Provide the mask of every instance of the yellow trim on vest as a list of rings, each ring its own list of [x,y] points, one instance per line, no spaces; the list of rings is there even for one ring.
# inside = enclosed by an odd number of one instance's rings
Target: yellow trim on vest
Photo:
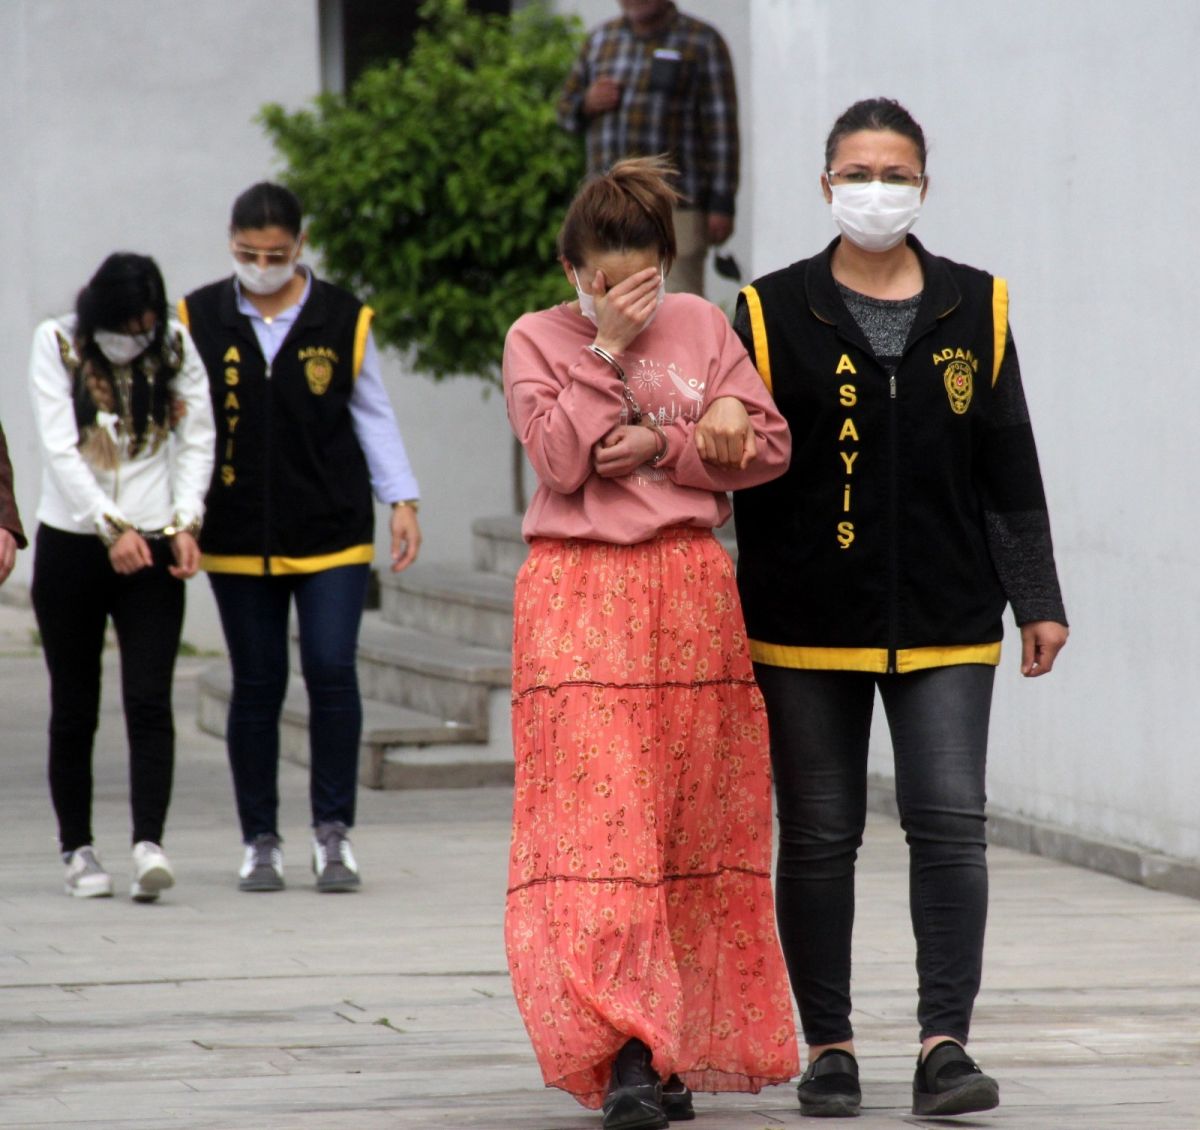
[[[355,333],[353,360],[353,375],[356,380],[359,375],[365,355],[365,350],[374,310],[365,305],[360,308]]]
[[[1000,663],[1001,645],[999,641],[989,644],[961,645],[946,647],[929,647],[901,650],[897,654],[897,671],[902,674],[920,670],[953,665],[976,664],[995,666]]]
[[[245,556],[201,554],[200,568],[207,572],[246,575],[264,575],[265,571],[263,556]]]
[[[270,558],[271,574],[294,574],[313,573],[341,566],[359,564],[371,564],[374,559],[374,548],[372,544],[366,544],[351,547],[335,553],[308,557],[290,557],[276,556]]]
[[[861,671],[885,673],[888,665],[888,649],[870,648],[801,647],[767,643],[751,639],[750,650],[752,660],[766,665],[798,669]]]
[[[772,666],[796,669],[855,671],[880,674],[888,672],[888,649],[876,648],[801,647],[767,643],[751,639],[750,644],[751,658],[756,662]],[[997,643],[902,649],[896,655],[897,672],[902,674],[936,667],[969,664],[997,665],[1000,660],[1001,644]]]
[[[347,565],[372,564],[374,557],[374,546],[369,544],[350,547],[335,553],[305,557],[272,556],[266,559],[271,575],[309,574]],[[267,573],[262,556],[201,554],[201,568],[208,572],[261,576]]]
[[[185,298],[180,298],[177,304],[177,311],[179,319],[190,332],[190,316]]]
[[[993,313],[994,355],[992,381],[993,388],[997,382],[1006,347],[1008,319],[1008,292],[1006,280],[995,276],[993,280]]]
[[[752,285],[747,285],[740,290],[746,301],[751,323],[752,337],[755,353],[755,364],[766,387],[773,395],[773,389],[766,329],[760,296]]]

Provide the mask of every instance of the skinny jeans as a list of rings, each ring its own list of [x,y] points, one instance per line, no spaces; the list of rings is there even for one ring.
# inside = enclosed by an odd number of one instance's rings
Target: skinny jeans
[[[796,670],[758,664],[754,668],[767,706],[779,825],[776,902],[780,938],[808,1045],[851,1040],[851,947],[855,905],[855,865],[866,819],[868,743],[876,688],[882,698],[893,746],[897,803],[909,851],[909,903],[916,944],[920,1038],[943,1035],[965,1042],[980,981],[988,894],[985,828],[985,765],[994,667],[979,665],[949,666],[906,674],[878,675],[863,672]]]
[[[51,796],[58,823],[60,846],[64,854],[92,843],[93,749],[101,695],[101,659],[107,622],[111,615],[119,649],[122,693],[129,757],[132,844],[145,840],[161,844],[173,781],[175,737],[171,696],[174,669],[185,607],[184,583],[167,572],[174,559],[166,539],[149,540],[154,564],[128,576],[114,572],[104,543],[96,535],[72,533],[42,524],[37,531],[31,596],[50,682],[49,758],[48,773]]]
[[[246,844],[262,833],[278,834],[279,722],[289,677],[288,625],[291,606],[295,604],[299,638],[300,664],[309,699],[310,802],[313,825],[332,822],[354,825],[362,715],[355,656],[370,569],[365,565],[349,565],[313,573],[259,576],[213,573],[209,575],[230,656],[233,682],[226,737],[240,824]]]

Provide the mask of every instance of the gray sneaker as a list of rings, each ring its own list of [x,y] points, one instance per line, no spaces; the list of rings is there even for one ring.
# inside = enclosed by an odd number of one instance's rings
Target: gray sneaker
[[[359,889],[361,881],[345,825],[340,822],[318,824],[314,829],[313,848],[313,870],[316,876],[316,889],[322,893],[347,892]]]
[[[280,837],[271,833],[259,833],[252,843],[246,845],[243,863],[239,871],[239,890],[251,892],[266,892],[284,889],[283,861]]]
[[[68,853],[63,853],[63,861],[65,865],[64,889],[66,894],[79,898],[110,897],[113,892],[112,880],[101,864],[93,846],[85,845]]]

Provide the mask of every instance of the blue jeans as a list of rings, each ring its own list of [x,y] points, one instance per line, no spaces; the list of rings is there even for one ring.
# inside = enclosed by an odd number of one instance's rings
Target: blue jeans
[[[988,896],[984,807],[986,750],[994,667],[975,665],[950,666],[901,675],[796,670],[756,665],[756,674],[767,704],[779,823],[779,844],[776,891],[779,932],[807,1043],[817,1045],[852,1039],[850,985],[855,863],[865,824],[868,743],[875,692],[878,687],[887,716],[894,752],[898,806],[909,849],[909,902],[917,948],[918,1014],[922,1039],[941,1034],[965,1041],[980,981]]]
[[[261,576],[209,574],[231,660],[234,687],[227,723],[227,744],[243,838],[248,844],[261,833],[278,834],[279,720],[288,682],[288,624],[291,602],[295,601],[299,632],[301,667],[309,698],[310,796],[313,825],[334,821],[353,827],[363,711],[357,681],[356,650],[369,573],[367,565],[350,565],[308,574]]]

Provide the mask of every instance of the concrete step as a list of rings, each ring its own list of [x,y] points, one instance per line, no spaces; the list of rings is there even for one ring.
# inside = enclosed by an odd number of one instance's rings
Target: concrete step
[[[480,784],[512,781],[511,744],[494,749],[466,743],[467,729],[451,721],[403,707],[365,698],[363,702],[364,720],[359,775],[360,784],[373,788],[406,787],[472,787]],[[280,721],[280,754],[288,761],[305,766],[309,765],[308,703],[302,680],[296,674],[291,678]],[[227,664],[212,664],[201,673],[198,684],[198,724],[203,731],[224,738],[232,685]],[[437,768],[424,774],[429,783],[422,786],[406,760],[411,756],[419,766],[424,761]],[[499,767],[506,758],[508,765],[507,778]],[[429,752],[436,748],[445,751],[434,758]]]
[[[511,692],[511,651],[477,646],[388,623],[374,612],[365,614],[359,640],[358,669],[363,696],[456,721],[465,740],[486,741],[495,710],[493,691],[506,706]]]
[[[511,648],[513,599],[513,579],[505,575],[473,569],[462,565],[420,562],[399,574],[386,573],[380,576],[380,614],[386,622],[400,627],[419,630],[467,643],[506,652]]]
[[[472,526],[473,563],[477,570],[494,573],[511,578],[515,577],[527,555],[528,547],[521,535],[522,518],[519,514],[474,519]]]
[[[378,764],[378,787],[383,789],[460,788],[495,785],[511,785],[514,777],[514,762],[509,734],[505,732],[501,738],[488,743],[451,745],[395,746],[384,750]]]

